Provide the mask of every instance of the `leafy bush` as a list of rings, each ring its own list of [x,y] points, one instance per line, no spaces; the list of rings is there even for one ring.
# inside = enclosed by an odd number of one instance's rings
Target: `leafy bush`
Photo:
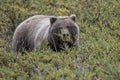
[[[25,80],[29,79],[34,80],[86,80],[119,80],[120,78],[120,33],[119,35],[120,29],[120,1],[118,0],[84,0],[29,0],[1,0],[0,3],[0,16],[1,14],[0,21],[0,79],[5,80]],[[63,52],[52,52],[47,45],[43,45],[45,46],[39,51],[33,51],[23,55],[19,53],[18,54],[14,54],[10,52],[10,46],[12,38],[14,31],[18,24],[27,18],[36,14],[49,15],[54,15],[58,16],[67,15],[73,14],[73,13],[77,15],[77,23],[80,27],[80,50],[78,51],[72,50],[68,50],[68,53],[61,51]]]

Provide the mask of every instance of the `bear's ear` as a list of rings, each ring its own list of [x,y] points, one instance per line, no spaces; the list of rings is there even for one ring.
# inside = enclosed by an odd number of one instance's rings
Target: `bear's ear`
[[[54,16],[50,18],[50,23],[53,24],[57,19],[58,18]]]
[[[70,18],[75,22],[76,18],[76,16],[77,15],[73,14],[69,16],[71,17]]]

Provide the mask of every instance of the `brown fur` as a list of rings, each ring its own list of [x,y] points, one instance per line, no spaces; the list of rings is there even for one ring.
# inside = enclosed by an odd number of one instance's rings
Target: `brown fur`
[[[66,44],[70,47],[76,47],[76,49],[79,45],[79,40],[78,36],[77,38],[75,37],[79,35],[79,28],[75,22],[75,17],[66,16],[60,17],[47,16],[41,15],[35,15],[37,16],[32,16],[34,17],[29,18],[24,21],[17,27],[13,36],[12,45],[12,51],[15,52],[24,52],[26,49],[26,51],[30,51],[34,49],[40,48],[42,43],[44,42],[42,41],[48,40],[50,46],[53,51],[57,51],[64,50],[65,46],[63,45]],[[61,34],[61,36],[64,36],[64,34],[61,33],[61,29],[65,29],[69,31],[69,33],[65,34],[66,36],[67,34],[69,38],[70,36],[70,41],[67,41],[61,38],[60,36],[54,34]]]
[[[54,51],[58,51],[66,49],[65,48],[65,43],[66,45],[67,43],[68,47],[72,48],[70,47],[76,47],[74,46],[78,47],[78,44],[75,44],[76,40],[76,36],[79,34],[77,26],[75,24],[74,20],[73,20],[69,17],[66,18],[58,19],[57,18],[51,26],[49,34],[50,33],[50,35],[48,37],[48,39],[50,46]],[[61,34],[60,29],[68,29],[69,33],[70,31],[70,36],[69,36],[71,40],[72,41],[68,41],[62,40],[60,36],[54,35],[55,34]],[[63,35],[62,35],[63,37],[65,36]]]

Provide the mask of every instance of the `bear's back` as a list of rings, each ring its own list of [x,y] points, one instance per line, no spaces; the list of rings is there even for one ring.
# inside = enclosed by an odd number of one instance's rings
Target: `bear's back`
[[[25,20],[18,25],[14,33],[12,43],[13,52],[17,50],[16,48],[21,45],[18,45],[22,43],[23,40],[25,44],[26,42],[27,44],[28,45],[33,48],[34,46],[35,37],[38,37],[35,35],[38,35],[38,30],[42,29],[42,27],[45,27],[41,25],[43,25],[46,24],[46,20],[47,21],[47,25],[50,25],[49,18],[51,17],[47,16],[39,15],[37,15],[33,16]],[[42,31],[44,30],[40,30]]]

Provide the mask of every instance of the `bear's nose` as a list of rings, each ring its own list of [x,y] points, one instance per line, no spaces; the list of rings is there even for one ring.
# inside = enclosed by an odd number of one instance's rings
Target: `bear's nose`
[[[63,36],[64,38],[69,36],[69,34],[63,34]]]
[[[63,40],[66,41],[70,41],[70,37],[69,34],[63,34]]]

